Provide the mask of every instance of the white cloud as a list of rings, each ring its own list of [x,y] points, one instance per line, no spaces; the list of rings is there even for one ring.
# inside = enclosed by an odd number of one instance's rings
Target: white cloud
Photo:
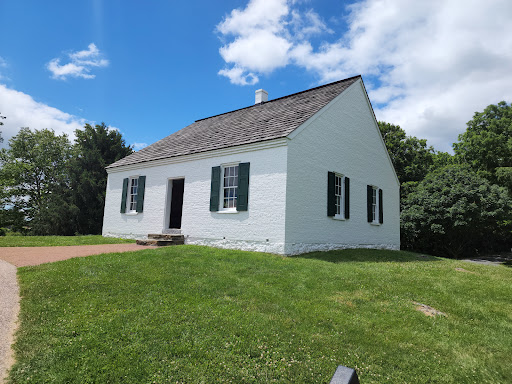
[[[54,58],[47,64],[47,68],[52,74],[52,78],[57,79],[65,79],[68,77],[77,77],[87,79],[95,78],[95,75],[90,73],[93,68],[105,67],[109,65],[109,61],[103,58],[101,53],[94,43],[90,43],[87,50],[70,53],[67,55],[70,61],[65,64],[60,65],[61,59],[59,58]]]
[[[1,114],[7,118],[2,120],[4,124],[0,128],[4,141],[0,146],[6,147],[10,138],[18,133],[20,127],[29,127],[32,129],[52,129],[58,134],[66,133],[73,140],[75,130],[83,127],[86,121],[82,119],[49,106],[43,103],[35,101],[30,95],[8,88],[4,85],[0,83],[0,98]]]
[[[229,78],[231,83],[238,85],[253,85],[257,83],[259,79],[253,72],[248,72],[244,69],[236,66],[230,69],[224,69],[219,71],[218,74],[225,76]]]
[[[349,6],[345,15],[348,27],[346,31],[333,31],[314,10],[301,11],[297,3],[283,0],[277,1],[251,0],[245,9],[232,11],[216,28],[224,39],[233,38],[220,48],[220,52],[229,67],[218,73],[229,78],[232,83],[243,85],[257,82],[258,76],[288,65],[294,65],[314,73],[322,84],[358,74],[363,74],[378,119],[401,125],[410,134],[426,139],[438,149],[447,151],[476,111],[481,111],[489,104],[512,99],[512,37],[509,26],[512,15],[512,3],[508,0],[490,0],[484,4],[477,0],[468,0],[462,4],[457,0],[410,1],[406,0],[364,0]],[[315,45],[311,39],[313,35],[324,36],[323,42]],[[253,82],[239,81],[247,73],[252,75]]]
[[[296,40],[323,32],[330,32],[317,13],[310,10],[303,15],[290,10],[291,2],[284,0],[251,0],[244,10],[234,9],[217,27],[217,31],[225,38],[233,36],[234,40],[222,46],[219,52],[226,63],[233,66],[222,70],[218,74],[228,77],[232,83],[240,85],[252,85],[258,81],[257,73],[264,74],[289,64],[291,57],[290,52]]]
[[[227,63],[232,63],[246,69],[263,73],[271,71],[277,68],[285,66],[288,62],[289,55],[288,54],[291,44],[284,38],[267,31],[261,31],[261,33],[238,37],[235,41],[220,49],[220,54]]]
[[[297,39],[301,40],[307,37],[321,34],[325,32],[331,34],[335,32],[332,29],[328,28],[319,15],[312,10],[308,10],[303,14],[296,10],[292,10],[291,14],[292,16],[291,25],[293,29],[293,33]]]
[[[141,143],[135,142],[130,145],[132,145],[134,150],[137,151],[144,148],[148,146],[148,144],[146,143]]]
[[[232,34],[245,36],[264,31],[272,33],[279,33],[284,30],[283,19],[289,12],[289,8],[286,0],[251,0],[244,10],[235,9],[217,26],[217,30],[224,35]]]

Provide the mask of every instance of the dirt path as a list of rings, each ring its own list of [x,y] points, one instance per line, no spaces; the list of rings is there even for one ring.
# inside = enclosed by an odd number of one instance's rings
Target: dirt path
[[[87,256],[105,253],[124,252],[148,249],[148,247],[134,244],[105,244],[103,245],[68,246],[48,247],[0,247],[0,384],[3,384],[8,371],[14,362],[11,346],[14,340],[14,335],[17,325],[17,321],[19,310],[19,289],[16,276],[16,267],[39,265],[45,263],[65,260],[70,258]]]
[[[148,247],[130,243],[126,244],[112,244],[94,245],[72,246],[40,247],[0,247],[0,258],[18,267],[39,265],[45,263],[65,260],[70,258],[87,256],[105,253],[124,252],[148,249]]]
[[[14,338],[14,334],[16,327],[16,322],[19,311],[19,290],[16,278],[16,267],[0,259],[0,383],[3,383],[8,370],[14,361],[11,348]]]

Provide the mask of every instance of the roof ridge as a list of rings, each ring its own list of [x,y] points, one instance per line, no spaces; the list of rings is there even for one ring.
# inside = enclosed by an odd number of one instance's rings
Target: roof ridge
[[[196,120],[194,121],[197,122],[224,115],[242,110],[270,103],[290,97],[298,95],[307,92],[319,89],[325,87],[357,78],[362,78],[361,74],[347,78],[322,85],[312,88],[291,94],[287,95],[274,99],[245,107],[226,112]]]

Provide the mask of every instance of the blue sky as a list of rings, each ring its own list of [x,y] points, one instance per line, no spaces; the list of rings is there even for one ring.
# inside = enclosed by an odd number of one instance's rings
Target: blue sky
[[[1,129],[6,140],[21,127],[46,128],[71,135],[84,124],[104,122],[120,130],[128,143],[138,148],[154,142],[199,119],[254,104],[254,90],[264,88],[272,99],[361,73],[378,119],[401,125],[410,134],[426,139],[438,150],[448,150],[473,114],[489,104],[512,99],[512,34],[510,30],[512,3],[508,0],[479,1],[435,0],[422,1],[390,0],[340,1],[314,0],[189,1],[185,2],[110,0],[73,1],[1,0],[0,5],[2,32],[0,36],[0,112],[7,117]]]

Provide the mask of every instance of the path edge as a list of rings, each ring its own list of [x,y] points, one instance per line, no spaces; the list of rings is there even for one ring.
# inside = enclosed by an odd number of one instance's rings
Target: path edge
[[[3,260],[0,260],[0,292],[2,305],[0,307],[0,384],[6,384],[9,372],[15,362],[15,356],[13,348],[16,332],[18,328],[18,318],[20,310],[20,291],[18,282],[17,269],[15,266]]]

